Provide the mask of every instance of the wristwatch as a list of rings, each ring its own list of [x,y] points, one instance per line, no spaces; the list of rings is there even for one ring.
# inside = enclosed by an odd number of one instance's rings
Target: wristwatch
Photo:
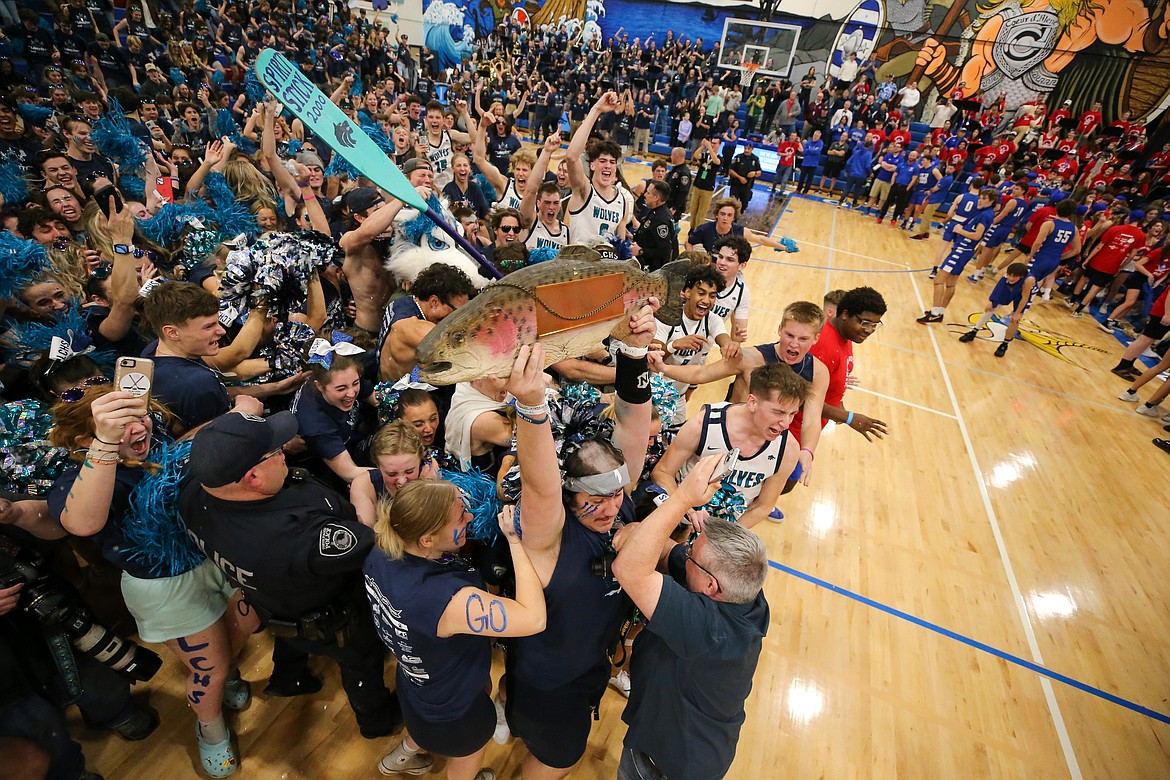
[[[115,254],[124,255],[129,255],[133,253],[135,249],[132,245],[122,244],[113,244],[113,250]]]

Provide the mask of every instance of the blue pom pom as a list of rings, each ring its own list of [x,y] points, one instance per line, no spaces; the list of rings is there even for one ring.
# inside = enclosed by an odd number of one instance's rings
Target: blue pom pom
[[[360,75],[356,74],[349,93],[351,97],[362,95],[364,90],[362,81]]]
[[[186,84],[186,79],[181,70],[176,67],[172,67],[169,71],[169,74],[172,84],[176,86]]]
[[[792,253],[799,251],[799,247],[793,239],[786,237],[782,237],[780,242],[787,252]]]
[[[369,123],[361,125],[361,129],[375,142],[382,151],[392,154],[396,151],[393,142],[384,132],[380,124]]]
[[[746,502],[743,495],[725,481],[721,485],[712,498],[704,507],[711,515],[732,522],[738,522],[738,518],[746,509]]]
[[[217,69],[212,72],[211,77],[211,81],[214,85],[219,86],[223,85],[224,78],[224,74],[222,70]]]
[[[295,155],[300,152],[303,145],[303,143],[300,139],[292,138],[287,143],[287,153],[290,155]]]
[[[130,171],[142,167],[147,159],[146,145],[132,134],[130,125],[117,101],[110,97],[108,111],[94,124],[91,136],[99,151],[126,171]]]
[[[498,200],[498,195],[494,187],[482,173],[477,173],[472,179],[477,183],[484,195],[487,203],[494,203]]]
[[[399,226],[399,228],[410,243],[420,245],[423,236],[427,234],[436,227],[436,223],[423,212],[419,212],[415,217]],[[428,204],[437,213],[441,212],[442,207],[436,196],[432,195],[428,200]]]
[[[17,293],[32,282],[40,280],[47,273],[48,257],[45,248],[36,242],[19,238],[7,231],[1,231],[0,236],[0,299],[10,299],[16,297]]]
[[[12,207],[19,205],[27,199],[29,194],[27,182],[21,169],[17,164],[10,162],[0,164],[0,192],[5,206]]]
[[[34,124],[43,126],[53,114],[53,110],[51,108],[24,103],[18,103],[17,108],[20,115],[28,122]]]
[[[4,343],[5,351],[13,361],[30,365],[40,354],[49,350],[53,337],[60,337],[69,342],[75,342],[75,337],[71,334],[82,334],[87,332],[87,321],[81,310],[79,302],[75,301],[70,307],[56,314],[54,318],[44,322],[32,321],[17,322],[12,324]],[[101,366],[112,368],[116,354],[113,350],[100,350],[86,355]]]
[[[630,246],[631,242],[629,239],[622,239],[611,233],[607,238],[614,249],[617,255],[618,260],[623,261],[629,260],[633,257]]]
[[[267,90],[257,76],[253,68],[249,68],[246,72],[244,86],[246,94],[250,102],[258,104],[266,101],[268,93]]]
[[[533,265],[549,261],[554,259],[558,256],[560,251],[558,247],[540,246],[535,249],[531,250],[529,254],[528,265]]]
[[[152,573],[161,576],[176,576],[192,569],[203,561],[204,557],[186,533],[186,528],[176,509],[179,489],[190,454],[191,442],[172,443],[156,441],[149,455],[152,465],[143,467],[149,471],[130,492],[128,510],[123,516],[121,525],[128,557],[149,567]]]
[[[481,542],[490,543],[500,535],[497,519],[500,509],[500,503],[496,493],[496,486],[492,479],[475,469],[465,472],[442,469],[440,473],[441,478],[450,482],[458,487],[464,498],[465,503],[473,518],[468,528],[468,537]]]
[[[241,151],[246,154],[254,154],[258,149],[257,144],[250,139],[243,137],[230,109],[219,109],[215,115],[215,121],[212,128],[213,135],[217,138],[227,137]]]
[[[204,189],[214,204],[212,219],[224,241],[243,233],[253,240],[259,237],[260,231],[254,216],[248,208],[239,201],[222,174],[213,171],[205,179]]]
[[[132,175],[124,175],[119,180],[119,187],[123,194],[130,200],[144,202],[146,198],[146,185],[144,180],[140,177]]]

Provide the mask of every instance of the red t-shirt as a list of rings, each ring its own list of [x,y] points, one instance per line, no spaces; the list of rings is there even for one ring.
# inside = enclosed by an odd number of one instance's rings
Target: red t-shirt
[[[801,431],[803,419],[803,410],[796,414],[792,422],[789,427],[789,430],[793,437],[799,442],[801,438]],[[822,428],[827,420],[822,419]],[[828,395],[828,389],[825,394]]]
[[[802,148],[800,142],[786,141],[781,143],[777,147],[777,151],[779,158],[779,167],[795,167],[795,157],[798,151]]]
[[[911,142],[911,133],[907,130],[899,129],[889,134],[889,142],[901,141],[904,147],[908,148]]]
[[[1055,111],[1050,115],[1049,120],[1050,125],[1055,126],[1059,123],[1060,120],[1071,117],[1071,112],[1066,109],[1062,108]]]
[[[1077,128],[1080,133],[1085,134],[1092,132],[1102,121],[1102,116],[1100,112],[1092,111],[1085,111],[1080,118]]]
[[[1053,172],[1061,176],[1068,178],[1073,177],[1077,174],[1078,168],[1077,161],[1069,156],[1055,162],[1052,167]]]
[[[1067,153],[1076,151],[1077,147],[1077,143],[1075,139],[1063,139],[1057,143],[1056,148]]]
[[[865,138],[873,142],[873,149],[880,149],[886,138],[884,131],[878,128],[874,128],[867,131]]]
[[[948,151],[947,151],[944,158],[946,162],[953,164],[957,168],[961,168],[968,156],[967,150],[957,149],[953,149]]]
[[[1145,233],[1135,225],[1118,225],[1109,228],[1102,235],[1100,241],[1100,248],[1094,255],[1089,264],[1091,268],[1104,273],[1116,274],[1132,250],[1136,247],[1142,246],[1146,238]]]
[[[1168,287],[1158,298],[1153,305],[1150,312],[1151,319],[1160,319],[1166,315],[1166,310],[1167,296],[1170,291],[1170,287]]]
[[[1036,210],[1029,218],[1027,223],[1028,227],[1028,231],[1020,243],[1028,247],[1033,246],[1035,240],[1043,224],[1049,219],[1056,215],[1055,207],[1047,205]]]
[[[825,405],[829,406],[840,407],[847,387],[846,380],[853,370],[853,343],[842,337],[831,322],[826,321],[818,339],[809,351],[826,365],[829,372],[829,381],[826,393]],[[822,419],[823,428],[828,419]]]

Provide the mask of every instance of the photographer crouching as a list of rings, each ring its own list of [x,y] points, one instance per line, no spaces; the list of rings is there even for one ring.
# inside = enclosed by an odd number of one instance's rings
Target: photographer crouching
[[[156,714],[130,701],[130,682],[150,680],[161,664],[159,657],[151,651],[116,636],[96,623],[76,593],[63,581],[48,572],[44,558],[37,552],[34,539],[55,540],[66,536],[60,525],[48,517],[45,500],[20,500],[20,496],[6,494],[0,500],[0,767],[17,769],[21,778],[101,779],[87,770],[81,748],[68,734],[64,710],[75,703],[91,729],[112,731],[127,740],[142,740],[154,731],[159,722]]]
[[[769,608],[762,590],[768,567],[767,551],[758,536],[742,526],[713,518],[695,526],[695,532],[685,545],[671,542],[670,535],[691,508],[706,505],[721,484],[716,474],[723,456],[713,455],[700,460],[669,499],[641,523],[623,527],[613,538],[618,554],[612,567],[615,577],[649,623],[635,641],[631,671],[632,689],[623,718],[629,726],[619,767],[619,780],[716,780],[725,776],[734,757],[746,701],[769,622]]]

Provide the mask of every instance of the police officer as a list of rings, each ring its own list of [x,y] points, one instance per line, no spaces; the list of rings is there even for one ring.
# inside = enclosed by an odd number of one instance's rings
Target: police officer
[[[671,194],[667,204],[676,222],[687,209],[687,204],[694,175],[685,160],[685,149],[676,146],[672,151],[670,160],[672,166],[666,176],[665,181],[670,187]]]
[[[192,538],[241,590],[274,637],[274,672],[266,694],[295,695],[320,689],[307,667],[307,654],[325,655],[337,660],[343,684],[363,737],[370,739],[390,735],[402,724],[397,697],[386,688],[383,677],[384,647],[376,634],[364,592],[361,568],[373,544],[373,531],[359,522],[351,505],[305,471],[288,469],[282,449],[297,433],[297,420],[291,412],[281,412],[266,419],[232,411],[201,427],[191,445],[190,478],[181,489],[178,506]]]
[[[666,203],[671,195],[671,187],[662,181],[650,180],[645,193],[645,201],[649,210],[634,237],[634,246],[630,248],[637,253],[640,262],[644,268],[651,271],[656,270],[677,257],[678,251],[675,223],[670,210]]]
[[[729,195],[739,200],[745,211],[752,196],[752,190],[755,180],[761,175],[762,171],[759,159],[754,155],[752,142],[748,141],[744,143],[744,151],[734,158],[730,167],[729,185]]]

